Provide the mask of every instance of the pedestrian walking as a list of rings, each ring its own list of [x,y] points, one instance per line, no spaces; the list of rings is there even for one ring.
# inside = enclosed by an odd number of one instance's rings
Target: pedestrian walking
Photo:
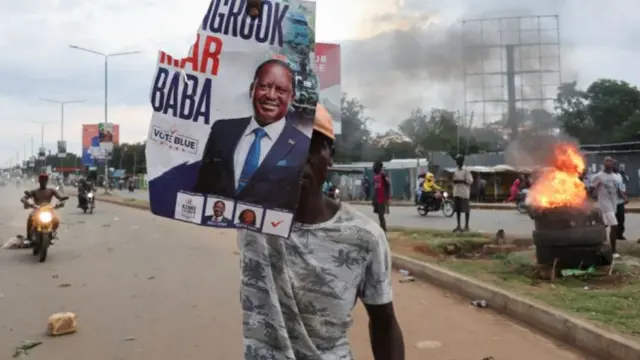
[[[374,176],[373,181],[374,185],[373,204],[374,211],[378,216],[380,226],[386,233],[386,224],[385,215],[389,213],[390,183],[387,175],[383,171],[383,163],[380,161],[375,161],[373,168]]]
[[[457,169],[453,172],[453,184],[454,210],[456,214],[457,225],[453,232],[469,231],[470,209],[470,190],[473,183],[473,178],[470,170],[464,166],[464,156],[458,155],[456,158]],[[461,214],[465,213],[465,225],[464,230],[461,226]]]
[[[614,161],[611,157],[604,158],[604,166],[602,171],[591,177],[591,192],[596,194],[598,206],[602,214],[605,225],[609,227],[609,239],[614,256],[614,258],[621,258],[617,251],[616,242],[619,236],[618,227],[618,222],[616,216],[617,205],[620,198],[626,199],[619,187],[618,177],[613,173]]]
[[[478,185],[478,202],[483,202],[485,201],[486,191],[486,179],[485,179],[481,176],[479,176]]]

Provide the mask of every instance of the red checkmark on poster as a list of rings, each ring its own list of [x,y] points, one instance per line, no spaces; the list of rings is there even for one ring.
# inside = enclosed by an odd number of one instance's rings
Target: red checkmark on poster
[[[276,222],[272,221],[271,224],[274,228],[275,228],[279,226],[283,221],[281,220]]]

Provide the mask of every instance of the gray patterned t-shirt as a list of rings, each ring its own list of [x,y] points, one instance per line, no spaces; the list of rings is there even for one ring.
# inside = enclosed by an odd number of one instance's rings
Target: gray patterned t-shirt
[[[240,253],[242,277],[240,295],[243,313],[245,360],[353,360],[347,333],[352,323],[351,313],[358,299],[366,304],[377,305],[390,303],[392,299],[390,276],[391,262],[389,247],[385,234],[378,225],[351,207],[343,204],[335,216],[325,223],[314,225],[295,224],[291,236],[287,239],[245,231],[239,233],[238,242]]]

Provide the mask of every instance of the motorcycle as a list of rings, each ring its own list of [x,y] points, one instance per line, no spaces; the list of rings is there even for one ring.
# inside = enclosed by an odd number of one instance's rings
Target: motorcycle
[[[92,190],[86,194],[85,199],[82,200],[82,205],[81,207],[84,213],[87,213],[88,210],[90,214],[93,214],[94,209],[95,205],[95,196]]]
[[[49,247],[57,236],[56,229],[54,229],[54,210],[64,206],[64,202],[61,202],[54,205],[49,204],[36,207],[36,211],[32,214],[33,218],[29,236],[31,240],[32,252],[34,256],[38,256],[40,262],[44,262],[46,259]]]
[[[452,217],[454,214],[454,208],[453,201],[449,198],[449,194],[446,192],[436,191],[434,199],[430,201],[424,202],[421,201],[417,206],[418,213],[422,216],[426,216],[429,212],[442,211],[443,215],[447,217]]]
[[[128,187],[129,192],[134,192],[135,187],[133,183],[130,183]]]
[[[526,189],[521,191],[518,195],[516,199],[516,208],[519,213],[523,214],[527,214],[528,212],[528,207],[526,203],[528,189],[527,191]]]

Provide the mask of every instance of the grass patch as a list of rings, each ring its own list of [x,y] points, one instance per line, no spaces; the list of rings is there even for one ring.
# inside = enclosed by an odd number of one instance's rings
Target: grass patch
[[[608,275],[609,266],[594,273],[581,277],[557,277],[553,280],[549,280],[550,272],[537,266],[535,258],[535,250],[529,246],[509,247],[510,251],[486,253],[482,249],[485,244],[494,244],[495,238],[479,233],[452,234],[451,232],[432,230],[414,230],[395,228],[388,233],[390,245],[394,252],[445,267],[457,272],[500,287],[511,292],[540,301],[561,310],[609,327],[627,335],[640,336],[640,270],[640,259],[632,256],[640,253],[640,245],[630,242],[619,246],[624,259],[617,262],[612,275]],[[452,244],[457,244],[458,249],[451,253]],[[514,239],[507,239],[505,243],[512,243]]]

